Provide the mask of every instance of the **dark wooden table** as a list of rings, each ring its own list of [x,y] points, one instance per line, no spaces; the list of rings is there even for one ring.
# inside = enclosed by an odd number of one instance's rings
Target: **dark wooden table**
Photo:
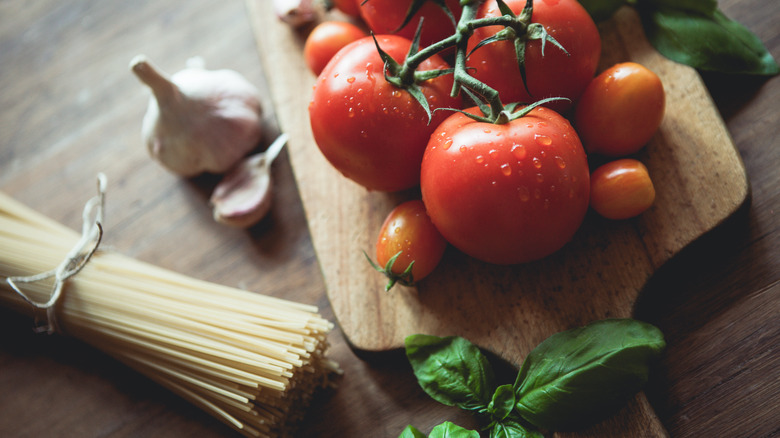
[[[264,74],[284,74],[262,70],[243,0],[156,2],[38,0],[34,2],[0,2],[0,190],[77,230],[84,201],[93,195],[95,174],[102,171],[109,177],[106,248],[195,277],[319,306],[324,316],[332,317],[286,151],[274,165],[275,203],[270,216],[248,231],[230,229],[213,222],[207,199],[217,179],[207,176],[185,181],[167,172],[149,158],[139,136],[148,93],[127,69],[132,56],[143,52],[169,73],[182,68],[189,56],[202,55],[210,67],[235,69],[262,88]],[[636,315],[660,326],[670,346],[645,392],[672,437],[767,437],[780,435],[780,170],[780,78],[729,77],[706,73],[705,80],[745,162],[752,189],[751,203],[721,227],[689,247],[652,278],[636,307]],[[234,436],[230,429],[121,364],[72,338],[32,334],[30,321],[3,309],[0,313],[0,437]],[[345,369],[338,388],[317,394],[298,436],[397,436],[409,422],[424,431],[447,419],[467,427],[476,426],[470,417],[430,400],[418,387],[401,354],[364,359],[351,350],[337,327],[331,335],[331,357]],[[759,0],[721,0],[724,13],[748,26],[762,39],[776,58],[780,58],[780,2]],[[277,134],[270,102],[266,99],[266,145]]]

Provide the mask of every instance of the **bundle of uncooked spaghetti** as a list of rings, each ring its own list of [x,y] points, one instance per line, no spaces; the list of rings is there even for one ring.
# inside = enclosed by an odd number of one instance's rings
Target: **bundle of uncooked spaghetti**
[[[273,437],[289,435],[303,414],[313,392],[327,382],[337,366],[326,358],[327,336],[333,325],[320,316],[316,307],[198,280],[114,253],[97,249],[102,232],[100,216],[93,220],[85,208],[85,226],[81,235],[0,193],[0,304],[43,321],[48,329],[78,338],[113,356],[178,394],[247,436]]]

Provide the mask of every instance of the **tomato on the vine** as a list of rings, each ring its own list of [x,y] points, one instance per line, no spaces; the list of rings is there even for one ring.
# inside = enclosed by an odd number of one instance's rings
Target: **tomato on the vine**
[[[638,160],[629,158],[623,158],[603,164],[594,171],[591,176],[591,183],[590,204],[595,211],[604,217],[610,219],[627,219],[641,214],[651,206],[655,199],[655,189],[646,166]]]
[[[479,47],[469,57],[467,64],[473,76],[498,91],[504,103],[518,102],[529,103],[550,97],[565,97],[575,102],[593,77],[597,67],[601,51],[601,41],[597,27],[585,9],[575,0],[538,0],[533,3],[532,22],[542,24],[546,30],[569,54],[547,41],[544,45],[544,51],[542,55],[542,41],[532,40],[526,43],[525,64],[527,91],[518,65],[513,41],[498,41]],[[500,28],[490,26],[476,29],[469,41],[470,50],[479,42],[495,34]],[[489,0],[480,7],[477,18],[502,15],[495,0]],[[526,0],[504,0],[514,13],[519,15],[526,4]],[[547,105],[561,113],[571,107],[571,103],[558,101]]]
[[[432,223],[426,211],[424,204],[419,200],[411,200],[402,203],[395,207],[387,216],[379,232],[376,244],[377,269],[381,271],[389,278],[388,289],[397,282],[406,285],[411,285],[427,276],[436,268],[444,253],[447,243]]]
[[[592,80],[578,102],[575,113],[575,124],[584,146],[589,153],[596,153],[612,157],[625,156],[635,153],[648,143],[658,129],[663,117],[665,105],[665,95],[663,85],[660,79],[654,72],[639,64],[631,62],[625,62],[613,66],[605,70]]]
[[[449,96],[453,82],[452,75],[439,76],[419,84],[432,112],[431,120],[423,107],[410,93],[391,84],[384,78],[384,64],[371,37],[366,37],[348,45],[338,52],[318,77],[309,106],[310,123],[315,141],[326,159],[345,176],[370,190],[396,191],[414,187],[419,183],[422,156],[431,133],[440,122],[449,114],[445,111],[432,111],[439,108],[459,108],[461,99]],[[407,39],[391,35],[376,36],[379,46],[390,56],[399,62],[403,60],[412,43]],[[446,69],[449,65],[440,57],[436,55],[421,63],[419,70]]]
[[[422,199],[435,226],[450,243],[465,253],[483,261],[499,264],[516,264],[540,259],[562,248],[577,231],[587,211],[589,195],[589,170],[586,156],[576,132],[565,118],[549,108],[537,107],[524,116],[503,124],[493,124],[476,121],[460,113],[455,113],[442,123],[432,135],[423,159],[421,174]]]
[[[421,47],[424,47],[441,40],[453,34],[455,30],[455,25],[452,20],[439,5],[432,1],[427,1],[405,26],[399,28],[403,23],[409,9],[414,0],[371,0],[364,3],[359,0],[360,6],[360,15],[371,30],[377,34],[393,34],[410,39],[414,37],[421,18],[423,19],[423,26],[420,38]],[[459,0],[444,0],[447,6],[453,14],[456,24],[460,14],[461,8]]]
[[[303,50],[304,59],[307,65],[315,75],[319,75],[331,58],[342,48],[348,44],[366,36],[366,32],[354,24],[348,22],[338,21],[325,21],[318,24],[309,34],[306,39]]]

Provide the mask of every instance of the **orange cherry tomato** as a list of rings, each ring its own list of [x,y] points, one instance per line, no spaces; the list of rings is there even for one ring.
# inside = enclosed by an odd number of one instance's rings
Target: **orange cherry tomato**
[[[590,200],[590,206],[598,213],[607,219],[626,219],[639,215],[650,207],[655,199],[655,190],[646,166],[639,161],[631,158],[623,158],[605,164],[597,168],[591,175]]]
[[[642,65],[630,62],[613,65],[593,79],[578,100],[575,115],[575,123],[578,133],[587,152],[613,157],[627,156],[636,152],[646,145],[657,130],[662,120],[665,106],[665,95],[662,83],[657,75]]]
[[[389,279],[387,290],[396,282],[406,285],[410,285],[426,277],[436,268],[448,244],[432,223],[421,200],[411,200],[403,203],[394,208],[389,214],[381,227],[376,244],[376,255],[378,266],[374,267],[383,272]],[[393,263],[387,264],[395,257]]]
[[[317,25],[308,36],[305,42],[303,52],[304,58],[307,65],[315,75],[319,75],[330,60],[340,49],[350,43],[366,36],[366,32],[362,29],[354,24],[348,22],[338,21],[326,21]]]

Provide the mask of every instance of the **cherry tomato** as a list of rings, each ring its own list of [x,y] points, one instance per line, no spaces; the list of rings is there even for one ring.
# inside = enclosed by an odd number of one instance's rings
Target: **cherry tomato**
[[[440,125],[432,135],[423,159],[421,174],[422,199],[435,226],[450,243],[465,253],[483,261],[498,264],[515,264],[540,259],[560,249],[573,237],[587,212],[589,193],[589,171],[586,155],[573,128],[565,118],[549,108],[537,107],[525,116],[505,124],[497,125],[475,121],[460,113],[452,115]]]
[[[626,156],[636,152],[646,145],[657,130],[662,120],[665,106],[665,95],[662,83],[657,75],[642,65],[630,61],[610,67],[592,80],[578,102],[575,114],[575,123],[584,146],[589,153],[596,153],[611,157]]]
[[[370,36],[349,44],[337,53],[318,77],[309,107],[310,122],[314,138],[319,148],[328,161],[345,176],[371,190],[396,191],[414,187],[419,183],[422,156],[431,133],[440,122],[449,114],[445,111],[434,111],[430,123],[424,108],[406,91],[395,87],[384,79],[384,65]],[[420,86],[432,111],[437,108],[458,108],[461,100],[450,96],[452,85],[452,74],[424,81]],[[399,62],[403,60],[411,44],[406,38],[390,35],[376,37],[381,48]],[[432,56],[418,67],[423,70],[447,68],[448,64],[440,56]]]
[[[379,267],[389,278],[388,289],[397,281],[408,286],[426,277],[435,269],[443,255],[447,245],[445,240],[434,226],[426,212],[424,204],[419,200],[411,200],[400,204],[391,211],[385,220],[380,230],[376,244],[376,256]],[[393,260],[392,264],[388,266],[389,260]],[[411,272],[407,271],[411,265]]]
[[[471,75],[497,90],[504,104],[514,102],[529,103],[549,97],[565,97],[575,102],[594,76],[601,52],[601,42],[597,27],[585,9],[575,0],[538,0],[533,3],[532,22],[542,24],[548,33],[566,49],[568,55],[548,42],[544,47],[543,56],[541,40],[530,41],[526,44],[525,67],[529,95],[524,88],[520,71],[517,64],[513,41],[499,41],[480,47],[467,59],[467,66],[474,69]],[[480,41],[495,34],[501,27],[492,26],[476,29],[469,41],[470,50]],[[495,0],[489,0],[480,7],[477,17],[488,17],[501,15]],[[526,4],[526,0],[506,0],[506,4],[518,15]],[[572,106],[570,102],[557,101],[546,105],[562,113]]]
[[[409,39],[413,38],[422,17],[423,21],[423,27],[419,43],[424,47],[441,40],[453,34],[455,30],[455,25],[440,6],[431,1],[426,2],[421,8],[404,27],[399,29],[404,20],[413,0],[370,0],[364,3],[360,0],[360,15],[373,32],[379,34],[395,34]],[[461,8],[459,0],[445,0],[446,5],[453,13],[456,23],[460,16]]]
[[[350,17],[356,19],[360,18],[360,3],[364,0],[330,0],[335,8]]]
[[[304,58],[307,65],[315,75],[319,75],[322,70],[334,55],[342,48],[350,43],[366,36],[366,32],[352,23],[339,21],[324,21],[317,25],[308,36],[305,42],[303,52]]]
[[[597,168],[591,175],[591,182],[590,203],[592,208],[601,215],[609,219],[627,219],[638,215],[645,211],[653,204],[655,197],[655,190],[646,166],[636,159],[624,158],[609,162]]]

